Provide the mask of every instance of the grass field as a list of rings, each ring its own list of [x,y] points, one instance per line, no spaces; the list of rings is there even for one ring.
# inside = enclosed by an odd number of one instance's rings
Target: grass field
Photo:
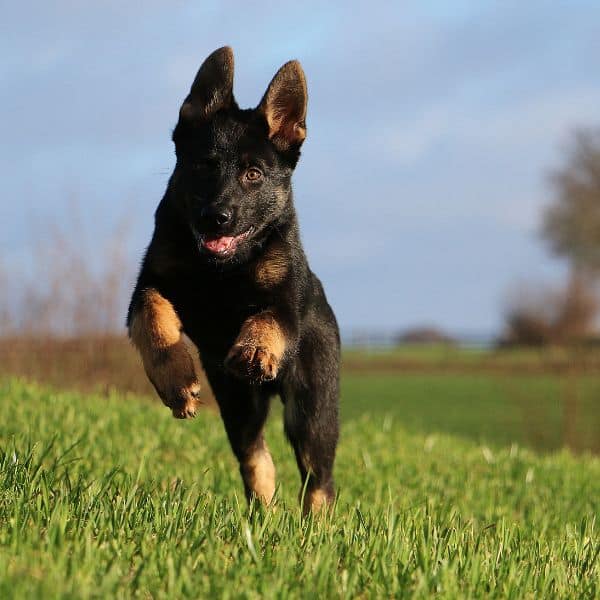
[[[567,446],[576,452],[589,451],[600,454],[600,379],[599,375],[513,374],[498,374],[481,372],[419,373],[366,372],[360,373],[346,372],[342,379],[342,410],[345,418],[357,418],[364,414],[393,418],[408,431],[425,434],[443,432],[462,436],[483,444],[498,446],[510,445],[514,442],[538,450],[557,450]]]
[[[520,419],[514,398],[533,389],[540,399],[539,411],[552,413],[561,389],[556,379],[514,381],[511,394],[494,379],[437,375],[429,378],[355,375],[344,377],[342,407],[344,420],[336,473],[339,486],[338,504],[332,516],[302,519],[296,504],[297,476],[290,451],[283,439],[279,408],[274,407],[267,434],[280,477],[275,509],[247,511],[235,465],[218,417],[206,411],[190,423],[173,420],[165,408],[142,397],[58,392],[10,378],[0,381],[0,597],[229,597],[233,598],[342,597],[594,597],[598,595],[600,539],[596,518],[600,510],[600,459],[586,452],[577,456],[566,450],[537,454],[520,443],[517,426],[488,425]],[[588,415],[575,427],[597,434],[589,422],[597,379],[580,382],[580,414]]]

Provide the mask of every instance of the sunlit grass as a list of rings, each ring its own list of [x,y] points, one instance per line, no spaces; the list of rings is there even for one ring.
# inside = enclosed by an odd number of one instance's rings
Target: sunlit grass
[[[1,384],[2,414],[0,421],[0,597],[12,597],[266,597],[450,597],[594,597],[598,592],[600,539],[596,519],[600,494],[600,460],[589,455],[576,457],[566,451],[541,456],[517,445],[490,445],[445,434],[408,430],[393,411],[347,411],[337,465],[339,496],[334,514],[322,518],[302,520],[295,501],[299,484],[290,449],[284,441],[278,410],[269,423],[268,438],[279,472],[277,504],[274,510],[246,510],[236,467],[217,416],[205,413],[192,422],[174,421],[163,407],[135,397],[107,397],[54,392],[10,379]],[[346,387],[345,402],[358,402],[356,397]]]

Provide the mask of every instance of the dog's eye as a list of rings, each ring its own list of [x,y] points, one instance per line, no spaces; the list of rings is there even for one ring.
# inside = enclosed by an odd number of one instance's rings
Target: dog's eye
[[[245,172],[245,176],[246,180],[254,182],[260,180],[262,177],[262,173],[258,168],[252,167]]]

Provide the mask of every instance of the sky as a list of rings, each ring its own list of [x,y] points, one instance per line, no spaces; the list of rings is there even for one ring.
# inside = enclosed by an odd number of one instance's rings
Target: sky
[[[519,281],[556,281],[564,275],[564,264],[549,254],[538,233],[541,209],[551,198],[547,170],[558,165],[573,127],[600,125],[600,3],[590,2],[465,2],[181,2],[60,1],[5,3],[0,28],[0,177],[0,257],[8,270],[23,270],[31,253],[32,222],[43,241],[45,223],[68,221],[75,198],[96,260],[103,260],[105,245],[120,222],[129,222],[127,246],[133,268],[123,276],[131,280],[153,228],[153,212],[162,195],[175,160],[170,134],[198,67],[210,52],[225,44],[233,46],[236,62],[234,92],[241,107],[255,106],[278,67],[294,57],[302,61],[309,88],[308,136],[293,182],[304,244],[312,267],[321,279],[343,329],[393,330],[432,323],[454,333],[488,335],[500,331],[507,293]]]

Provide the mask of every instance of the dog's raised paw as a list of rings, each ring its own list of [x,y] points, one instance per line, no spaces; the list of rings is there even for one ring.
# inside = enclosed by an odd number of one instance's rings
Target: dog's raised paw
[[[186,335],[182,334],[179,342],[171,346],[160,354],[156,354],[153,360],[145,361],[144,365],[148,376],[164,404],[171,409],[173,416],[180,419],[191,418],[195,416],[198,409],[201,405],[200,396],[200,389],[201,369],[196,348]]]
[[[200,386],[197,382],[192,384],[178,388],[173,386],[160,388],[154,384],[154,386],[164,405],[170,409],[174,417],[180,419],[186,419],[195,417],[199,408],[204,404],[200,399]]]
[[[202,403],[199,398],[200,394],[200,387],[197,383],[187,388],[180,390],[176,393],[172,394],[168,401],[164,403],[171,408],[173,417],[180,419],[185,419],[194,418]]]
[[[231,349],[225,360],[225,366],[228,371],[237,377],[259,383],[272,380],[276,378],[279,367],[279,362],[276,356],[265,347],[259,346],[240,344],[235,344]]]

